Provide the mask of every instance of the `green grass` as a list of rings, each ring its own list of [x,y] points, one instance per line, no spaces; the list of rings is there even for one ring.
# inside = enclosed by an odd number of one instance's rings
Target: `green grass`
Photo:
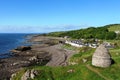
[[[72,46],[69,44],[64,44],[62,47],[62,48],[70,50],[76,50],[77,48]]]
[[[112,25],[108,28],[109,30],[110,31],[120,31],[120,25]]]
[[[95,50],[95,49],[87,47],[84,47],[79,49],[79,53],[76,54],[72,56],[69,60],[69,62],[74,62],[80,64],[84,63],[83,62],[82,59],[86,59],[88,63],[89,62],[90,64],[92,56],[92,55]]]
[[[88,79],[97,80],[105,80],[98,75],[93,72],[92,72],[84,65],[73,65],[75,66],[69,65],[71,66],[63,67],[53,67],[55,68],[51,67],[43,66],[44,67],[36,66],[30,68],[34,68],[35,70],[39,70],[40,72],[41,73],[37,76],[36,76],[34,80],[90,80]],[[73,70],[73,72],[68,72],[69,70]]]

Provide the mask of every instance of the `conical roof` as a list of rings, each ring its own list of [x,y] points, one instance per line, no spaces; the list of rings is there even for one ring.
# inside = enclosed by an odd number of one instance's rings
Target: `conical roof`
[[[111,57],[107,48],[105,48],[105,45],[101,44],[96,50],[94,54],[93,53],[93,57],[97,57],[106,58],[110,58]]]

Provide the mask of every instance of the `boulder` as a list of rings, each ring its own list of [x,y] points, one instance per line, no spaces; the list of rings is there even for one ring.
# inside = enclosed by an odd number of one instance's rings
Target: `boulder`
[[[30,56],[29,61],[37,61],[39,59],[35,56],[31,57]]]
[[[24,51],[31,50],[31,47],[29,46],[21,46],[17,48],[14,50],[20,51]]]
[[[32,79],[36,78],[34,77],[38,75],[38,71],[34,70],[33,68],[31,71],[30,78]]]
[[[19,53],[20,51],[13,49],[15,50],[10,50],[10,52],[15,53]]]
[[[28,80],[30,77],[30,70],[27,70],[21,78],[21,80]]]
[[[33,69],[31,70],[27,70],[21,78],[21,80],[23,80],[34,79],[36,75],[37,76],[38,75],[38,71],[37,71]]]

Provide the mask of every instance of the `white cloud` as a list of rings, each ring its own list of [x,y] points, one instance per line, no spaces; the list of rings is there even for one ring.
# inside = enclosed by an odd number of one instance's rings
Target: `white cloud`
[[[3,33],[43,33],[47,32],[60,31],[72,30],[79,29],[87,26],[83,25],[79,26],[71,25],[62,25],[60,26],[0,26],[0,32]]]

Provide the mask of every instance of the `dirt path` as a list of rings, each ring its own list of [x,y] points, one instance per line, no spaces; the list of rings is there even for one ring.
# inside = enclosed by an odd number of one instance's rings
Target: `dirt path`
[[[90,65],[86,65],[87,68],[101,77],[105,80],[110,80],[112,79],[108,79],[108,78],[104,76],[96,70],[91,67]]]

